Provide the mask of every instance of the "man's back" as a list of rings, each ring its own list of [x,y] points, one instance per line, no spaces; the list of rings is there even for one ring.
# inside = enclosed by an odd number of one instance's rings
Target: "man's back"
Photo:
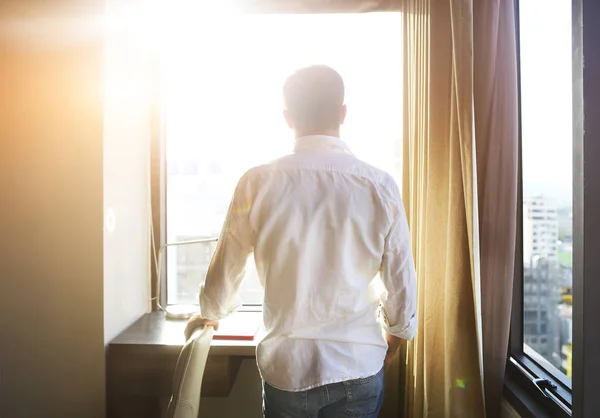
[[[260,344],[257,353],[259,367],[264,380],[276,388],[288,390],[303,390],[329,383],[370,376],[379,372],[387,349],[377,318],[379,295],[374,292],[372,283],[381,266],[387,237],[401,206],[398,189],[391,176],[357,159],[340,139],[324,136],[298,138],[295,153],[249,171],[245,177],[251,191],[250,225],[254,233],[254,256],[260,279],[265,287],[264,318],[267,335]]]

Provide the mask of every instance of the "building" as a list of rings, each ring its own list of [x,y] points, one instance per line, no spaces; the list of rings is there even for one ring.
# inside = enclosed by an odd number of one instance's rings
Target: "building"
[[[573,216],[572,211],[570,205],[565,205],[566,207],[562,207],[558,209],[559,238],[561,240],[567,239],[568,241],[573,235]]]
[[[561,302],[561,294],[564,283],[564,273],[560,265],[558,257],[559,249],[559,232],[558,211],[552,201],[540,195],[538,195],[523,202],[523,257],[524,271],[523,294],[523,325],[524,343],[545,359],[559,369],[562,365],[562,321],[559,309]]]
[[[542,258],[547,259],[551,262],[557,260],[558,256],[559,226],[558,211],[556,205],[550,200],[541,195],[538,195],[523,202],[523,260],[525,265],[531,267],[534,258]]]
[[[561,366],[562,371],[570,378],[572,378],[572,289],[570,286],[563,289],[562,300],[560,307],[560,316],[562,319],[562,330],[561,341],[563,358]]]

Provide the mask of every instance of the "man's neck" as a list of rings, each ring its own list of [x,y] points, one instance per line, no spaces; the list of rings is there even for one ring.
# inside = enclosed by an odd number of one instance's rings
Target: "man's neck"
[[[339,139],[340,137],[340,130],[338,129],[334,129],[330,130],[320,131],[315,132],[311,132],[307,133],[303,132],[296,132],[295,136],[296,138],[297,139],[302,137],[311,136],[327,136],[334,137]]]

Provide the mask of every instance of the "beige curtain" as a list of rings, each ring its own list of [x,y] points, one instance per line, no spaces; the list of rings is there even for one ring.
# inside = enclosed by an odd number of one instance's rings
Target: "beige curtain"
[[[404,109],[404,161],[403,196],[409,220],[418,279],[418,302],[419,328],[416,339],[405,346],[401,353],[399,378],[387,377],[390,392],[395,383],[404,387],[404,403],[395,408],[388,402],[382,416],[390,416],[403,410],[406,417],[485,417],[483,394],[480,307],[476,174],[473,117],[473,0],[406,0],[404,11],[405,102]],[[388,400],[394,395],[388,392]]]
[[[488,418],[499,417],[509,336],[515,249],[517,202],[518,103],[517,84],[515,13],[513,0],[481,0],[474,3],[474,109],[477,152],[480,240],[484,368],[486,409]]]

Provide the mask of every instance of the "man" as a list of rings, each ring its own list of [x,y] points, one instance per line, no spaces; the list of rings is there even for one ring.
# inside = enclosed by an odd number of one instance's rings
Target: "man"
[[[294,153],[248,171],[237,185],[216,250],[200,293],[201,314],[189,320],[187,332],[204,325],[218,326],[218,321],[239,307],[238,296],[247,258],[253,252],[261,283],[265,288],[264,311],[265,337],[257,347],[257,363],[264,382],[264,413],[267,418],[326,417],[377,417],[383,401],[384,372],[392,360],[402,339],[412,340],[416,330],[416,283],[408,227],[399,189],[390,175],[359,160],[340,138],[340,126],[345,120],[344,84],[338,73],[326,66],[311,66],[297,71],[286,80],[283,90],[285,106],[284,117],[296,137]],[[379,272],[386,290],[382,296],[374,292],[372,282]]]

